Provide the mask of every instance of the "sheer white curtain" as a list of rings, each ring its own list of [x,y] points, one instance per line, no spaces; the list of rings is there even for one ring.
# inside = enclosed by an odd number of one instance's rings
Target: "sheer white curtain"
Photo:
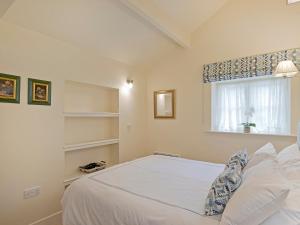
[[[289,79],[277,78],[271,78],[265,79],[262,78],[253,80],[247,79],[236,81],[228,81],[212,84],[212,130],[221,131],[237,132],[242,131],[243,128],[241,124],[247,122],[255,123],[256,125],[255,131],[259,133],[284,134],[289,134],[290,132],[290,83]],[[253,115],[249,117],[246,112],[250,111],[254,112]]]

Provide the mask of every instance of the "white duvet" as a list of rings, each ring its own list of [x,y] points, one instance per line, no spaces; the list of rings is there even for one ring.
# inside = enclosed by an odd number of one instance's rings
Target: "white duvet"
[[[218,217],[209,217],[203,216],[203,210],[204,202],[211,184],[214,180],[224,169],[224,165],[164,156],[155,155],[139,159],[126,163],[121,164],[99,172],[84,177],[74,182],[66,191],[62,200],[63,208],[63,221],[64,225],[214,225],[219,224]]]

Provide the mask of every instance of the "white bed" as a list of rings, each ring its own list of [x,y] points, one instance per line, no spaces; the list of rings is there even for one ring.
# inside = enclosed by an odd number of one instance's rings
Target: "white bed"
[[[66,190],[62,201],[63,207],[63,224],[66,225],[173,225],[215,225],[219,224],[219,217],[211,217],[203,216],[203,210],[204,202],[211,184],[214,180],[224,169],[225,165],[189,160],[180,158],[157,155],[154,155],[118,165],[90,175],[85,176],[75,182]]]

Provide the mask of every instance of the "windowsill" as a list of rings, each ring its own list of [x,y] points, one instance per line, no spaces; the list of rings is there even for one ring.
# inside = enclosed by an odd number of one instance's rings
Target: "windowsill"
[[[214,133],[225,134],[242,135],[252,135],[256,136],[254,135],[261,136],[271,136],[288,137],[297,137],[297,135],[289,134],[277,134],[261,133],[252,133],[236,132],[220,131],[218,131],[210,130],[205,132],[210,133]]]

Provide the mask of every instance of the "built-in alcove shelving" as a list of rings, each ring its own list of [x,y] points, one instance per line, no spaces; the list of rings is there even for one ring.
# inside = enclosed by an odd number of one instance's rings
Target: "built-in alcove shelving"
[[[69,178],[65,180],[64,179],[64,183],[66,187],[72,183],[74,181],[80,178],[83,174],[82,175],[74,176],[76,177]]]
[[[102,140],[95,141],[89,142],[76,144],[66,145],[64,147],[64,151],[66,152],[70,151],[74,151],[79,150],[92,148],[102,146],[108,145],[115,144],[119,143],[119,139],[104,139]]]
[[[119,93],[118,89],[111,88],[89,84],[72,81],[65,81],[64,102],[64,143],[63,150],[65,154],[65,186],[85,174],[78,170],[78,166],[93,162],[102,160],[106,161],[108,166],[118,163],[119,153]]]

